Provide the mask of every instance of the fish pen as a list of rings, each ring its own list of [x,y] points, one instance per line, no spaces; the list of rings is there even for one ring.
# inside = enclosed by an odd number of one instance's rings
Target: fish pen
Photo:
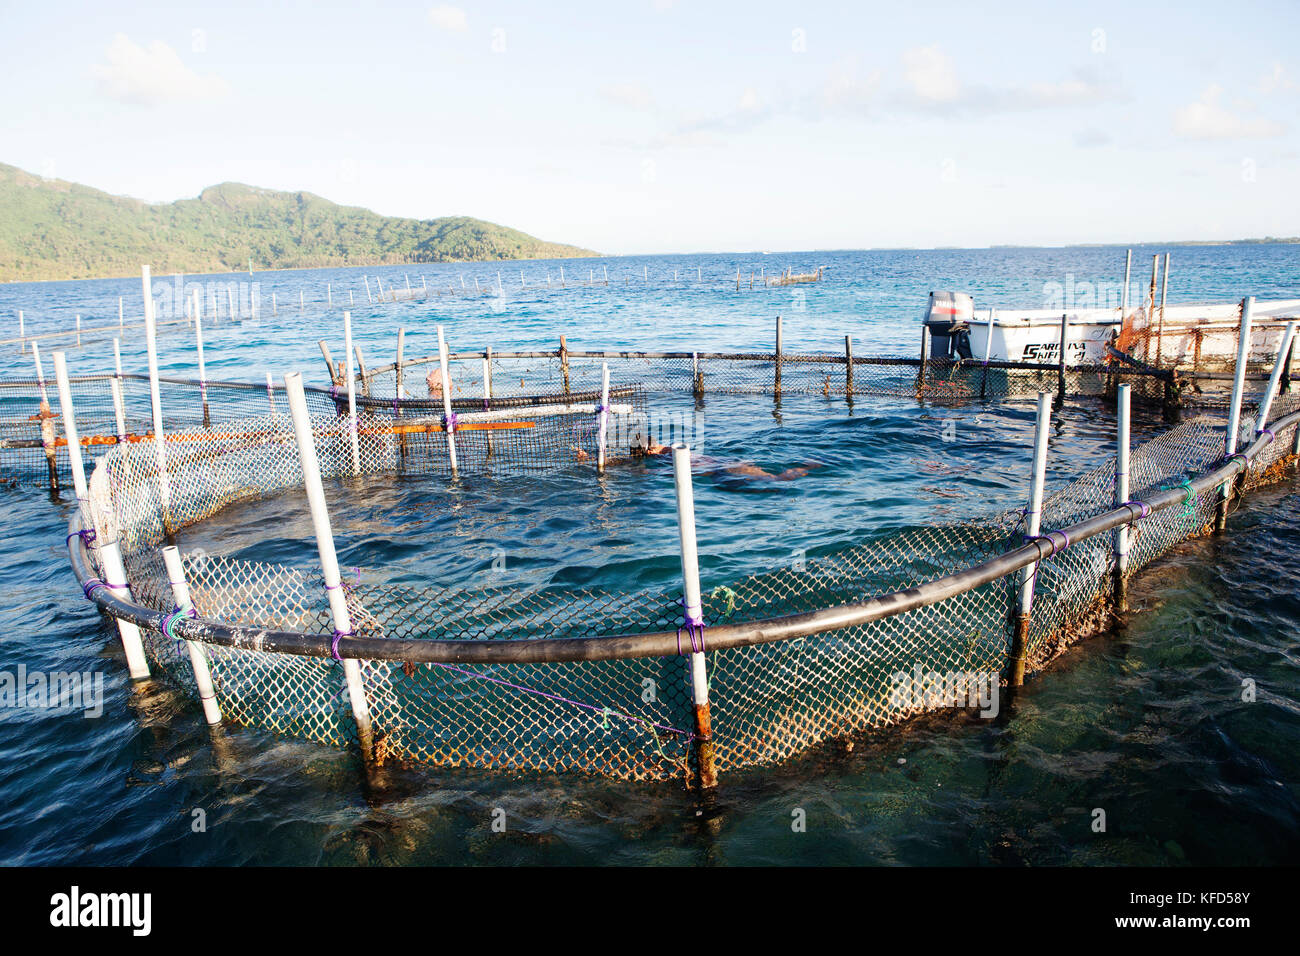
[[[785,762],[825,742],[888,726],[948,702],[979,674],[1013,688],[1123,608],[1129,578],[1178,543],[1218,528],[1243,492],[1291,476],[1300,439],[1300,404],[1282,383],[1282,355],[1258,394],[1240,365],[1226,409],[1175,409],[1181,420],[1130,448],[1130,413],[1143,402],[1168,410],[1169,374],[1117,364],[1090,367],[853,356],[786,352],[740,353],[573,351],[453,353],[439,331],[439,354],[355,374],[349,340],[342,376],[325,349],[331,385],[313,389],[296,372],[266,386],[127,375],[69,377],[61,354],[55,355],[56,389],[43,382],[0,382],[6,434],[0,457],[13,480],[70,482],[79,503],[66,540],[71,565],[86,596],[116,624],[133,678],[157,674],[190,690],[210,723],[248,726],[359,750],[367,764],[431,765],[532,773],[574,772],[626,780],[681,781],[710,790],[723,775]],[[1035,441],[1024,462],[1031,494],[1018,508],[880,534],[822,550],[802,563],[722,579],[701,575],[690,448],[656,442],[656,405],[675,393],[698,404],[723,395],[753,407],[780,406],[783,395],[852,401],[880,396],[956,408],[1033,401]],[[454,483],[477,476],[558,474],[604,481],[607,465],[670,453],[681,575],[677,585],[609,587],[560,581],[533,589],[348,578],[340,567],[325,483],[361,489],[383,478],[425,476]],[[177,547],[178,535],[237,505],[306,493],[317,562],[307,566],[245,560]],[[1050,495],[1045,482],[1054,401],[1068,395],[1113,403],[1118,417],[1112,455]],[[899,674],[949,674],[949,680],[900,694]],[[104,452],[88,470],[83,455]]]

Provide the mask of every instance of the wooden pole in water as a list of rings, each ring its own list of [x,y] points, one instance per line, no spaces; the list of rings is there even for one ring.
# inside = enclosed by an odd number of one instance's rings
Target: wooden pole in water
[[[156,320],[152,295],[150,267],[145,264],[142,268],[142,291],[144,300],[148,370],[150,381],[150,394],[159,483],[160,501],[164,531],[171,534],[170,515],[170,487],[167,468],[163,417],[161,405],[156,335]]]
[[[1163,330],[1165,314],[1170,262],[1170,254],[1166,252],[1165,257],[1160,300],[1157,336],[1156,365],[1161,364]]]
[[[350,311],[345,311],[344,318],[345,356],[346,370],[345,375],[348,406],[348,430],[354,476],[359,476],[361,468],[358,428],[355,398],[355,381],[353,367],[353,348],[351,328]]]
[[[704,629],[690,459],[690,446],[676,443],[673,447],[674,477],[679,525],[679,538],[684,588],[683,604],[684,614],[684,629],[691,642],[690,679],[692,693],[698,782],[701,789],[708,790],[717,787],[716,765],[712,746],[708,680],[704,644]]]
[[[365,694],[359,660],[341,657],[340,652],[348,649],[341,643],[353,635],[350,615],[342,582],[313,437],[313,429],[307,409],[301,373],[293,372],[284,377],[299,455],[304,475],[304,485],[310,507],[320,561],[335,634],[334,646],[335,659],[341,659],[349,699],[363,756],[368,762],[372,755],[372,731],[370,709]]]
[[[448,352],[445,341],[443,326],[438,324],[437,329],[442,387],[442,395],[444,411],[444,425],[450,465],[453,475],[457,474],[458,466],[455,439],[455,417],[452,409],[451,386],[448,368]]]
[[[845,378],[846,398],[851,399],[853,394],[853,359],[852,338],[851,334],[845,334],[845,349],[846,374]]]
[[[1236,453],[1239,436],[1244,384],[1248,361],[1254,297],[1246,297],[1241,304],[1238,349],[1225,436],[1225,456],[1230,457]],[[1222,530],[1226,523],[1227,511],[1231,500],[1233,483],[1228,481],[1221,488],[1221,497],[1216,518],[1216,529]]]
[[[357,367],[361,381],[362,395],[368,397],[370,393],[370,386],[367,371],[364,362],[361,348],[359,344],[354,344],[354,352],[356,359]]]
[[[779,314],[776,319],[776,329],[774,363],[774,395],[779,398],[781,392],[783,336],[782,319]]]
[[[1122,383],[1117,390],[1117,448],[1115,470],[1114,507],[1121,507],[1129,501],[1129,473],[1131,418],[1131,385]],[[1121,613],[1126,610],[1126,584],[1129,544],[1129,524],[1122,524],[1115,529],[1113,539],[1114,572],[1113,597],[1115,609]]]
[[[607,363],[602,363],[602,384],[601,399],[598,414],[598,457],[597,464],[599,473],[603,474],[605,470],[607,432],[609,409],[609,371]]]
[[[58,492],[60,483],[57,462],[54,414],[49,403],[46,382],[40,357],[39,344],[33,340],[33,358],[35,366],[40,397],[39,415],[43,449],[47,464],[47,474],[51,489]]]
[[[1143,358],[1144,362],[1150,362],[1150,338],[1151,324],[1155,309],[1155,300],[1159,270],[1159,254],[1155,254],[1153,259],[1152,273],[1148,293],[1146,313],[1147,324],[1144,339],[1144,351]]]
[[[570,393],[570,375],[567,344],[567,336],[561,334],[560,341],[559,356],[562,374],[563,385],[563,389],[566,394]]]
[[[483,389],[483,406],[485,411],[490,409],[492,396],[491,355],[491,347],[487,346],[482,361]],[[489,430],[486,435],[486,442],[487,458],[491,457],[493,450],[492,434]]]
[[[186,640],[187,650],[206,721],[210,725],[221,724],[222,717],[217,699],[208,661],[200,641]],[[162,553],[173,596],[175,612],[190,617],[197,616],[191,597],[179,550],[174,545],[163,546]]]
[[[1051,397],[1049,392],[1039,392],[1029,507],[1026,512],[1026,541],[1039,537],[1051,412]],[[1035,562],[1023,569],[1020,575],[1014,633],[1008,663],[1008,685],[1019,686],[1023,684],[1026,665],[1027,649],[1037,567]]]
[[[1130,248],[1126,253],[1124,276],[1124,282],[1121,295],[1121,301],[1120,314],[1121,321],[1126,318],[1129,304],[1132,251]]]
[[[337,379],[335,370],[336,366],[332,358],[331,352],[326,341],[322,339],[317,342],[327,366],[327,373],[331,386],[336,386],[340,384]]]
[[[82,528],[96,533],[94,546],[98,552],[104,575],[104,582],[114,595],[130,598],[126,575],[116,538],[108,539],[106,528],[104,538],[99,537],[94,514],[89,498],[88,490],[64,353],[60,351],[53,354],[57,386],[60,400],[69,459]],[[150,675],[138,627],[131,623],[117,620],[118,629],[127,661],[130,676],[134,679],[143,679]]]

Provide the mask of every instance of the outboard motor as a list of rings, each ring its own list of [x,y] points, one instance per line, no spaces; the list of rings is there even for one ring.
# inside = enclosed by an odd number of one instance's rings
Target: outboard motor
[[[974,308],[972,297],[964,292],[930,292],[928,309],[923,321],[930,335],[929,357],[935,359],[945,359],[953,361],[972,358],[969,330]]]

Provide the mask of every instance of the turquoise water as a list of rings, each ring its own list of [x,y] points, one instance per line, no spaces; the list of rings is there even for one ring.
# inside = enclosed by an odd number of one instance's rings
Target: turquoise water
[[[68,502],[28,488],[0,492],[1,554],[11,601],[0,614],[0,670],[103,670],[108,700],[100,719],[30,710],[0,710],[0,863],[1063,863],[1248,864],[1292,861],[1300,847],[1300,681],[1297,658],[1300,497],[1284,485],[1258,494],[1232,519],[1234,534],[1187,544],[1139,578],[1128,628],[1079,645],[1030,685],[998,722],[936,718],[859,741],[852,752],[816,752],[778,769],[726,777],[719,804],[702,815],[679,785],[641,786],[559,777],[505,778],[475,771],[392,771],[378,788],[364,785],[351,754],[247,729],[212,740],[193,701],[163,683],[129,686],[114,636],[79,596],[61,549]],[[372,365],[391,360],[396,328],[406,327],[408,356],[435,350],[434,323],[444,323],[453,348],[553,347],[562,331],[573,348],[768,349],[779,312],[788,351],[837,350],[852,332],[859,354],[913,354],[927,291],[955,287],[1002,306],[1041,306],[1048,283],[1120,283],[1122,249],[1016,249],[631,258],[562,263],[523,264],[501,265],[503,293],[354,308],[355,335]],[[946,522],[1021,504],[1033,410],[1026,404],[950,410],[891,400],[836,401],[792,395],[776,409],[769,398],[712,396],[705,404],[705,453],[722,461],[748,460],[774,471],[815,461],[807,478],[782,484],[696,476],[704,578],[721,581],[894,529]],[[362,496],[340,485],[329,490],[343,562],[383,579],[462,586],[490,583],[490,555],[504,547],[513,582],[672,587],[677,575],[670,475],[662,462],[615,470],[602,485],[577,468],[522,482],[469,478],[453,489],[440,480],[372,482]],[[316,339],[326,336],[341,355],[341,315],[322,307],[328,281],[337,307],[350,289],[364,303],[363,273],[390,286],[496,283],[496,264],[258,273],[261,323],[210,323],[205,333],[209,378],[256,379],[298,368],[321,381]],[[1170,301],[1295,296],[1300,288],[1297,246],[1175,247]],[[185,535],[184,547],[310,566],[314,555],[300,495],[241,505]],[[116,322],[118,295],[138,304],[138,279],[2,286],[0,317],[24,308],[29,331]],[[1099,403],[1067,402],[1052,441],[1053,486],[1107,454],[1114,422]],[[827,267],[825,283],[749,291],[748,271]],[[185,332],[162,337],[164,371],[193,375],[193,347]],[[67,352],[73,372],[107,371],[112,356],[101,340]],[[127,371],[142,369],[142,343],[129,332],[122,352]],[[0,355],[0,374],[26,376],[30,356]],[[1151,251],[1134,251],[1136,286],[1147,280]],[[604,265],[611,285],[573,286]],[[1109,833],[1093,834],[1090,813],[1105,807]],[[1242,678],[1258,682],[1258,701],[1241,702]],[[193,809],[206,810],[208,832],[191,832]],[[495,808],[511,821],[504,835],[490,829]],[[806,811],[807,833],[791,832],[794,810]],[[1161,426],[1143,415],[1138,436]],[[957,440],[939,439],[951,419]]]

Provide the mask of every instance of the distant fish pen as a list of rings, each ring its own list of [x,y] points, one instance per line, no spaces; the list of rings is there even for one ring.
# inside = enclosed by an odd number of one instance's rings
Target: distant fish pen
[[[54,354],[55,394],[42,382],[0,382],[0,461],[15,480],[71,482],[78,502],[66,541],[72,568],[88,599],[115,621],[133,678],[161,674],[190,690],[210,724],[245,725],[359,750],[368,765],[389,762],[536,772],[580,772],[627,780],[683,780],[709,790],[722,774],[777,764],[826,741],[897,723],[933,706],[924,696],[898,696],[892,677],[900,672],[989,673],[1013,688],[1121,607],[1130,576],[1178,543],[1222,526],[1233,503],[1245,490],[1289,476],[1300,449],[1300,402],[1281,388],[1282,354],[1260,392],[1250,397],[1244,364],[1232,379],[1226,414],[1193,413],[1152,440],[1130,448],[1130,404],[1137,398],[1169,405],[1169,375],[1116,363],[1089,368],[857,356],[786,353],[779,332],[773,352],[740,354],[556,351],[452,353],[439,333],[439,354],[358,373],[346,323],[343,372],[324,349],[331,386],[310,389],[295,372],[279,384],[220,383],[160,377],[151,347],[150,376],[68,376],[62,353]],[[790,567],[726,581],[700,580],[689,447],[672,448],[682,574],[680,589],[623,591],[553,585],[534,592],[360,583],[340,574],[322,481],[373,476],[592,468],[645,452],[650,398],[662,392],[780,395],[893,396],[950,404],[1032,397],[1037,406],[1030,495],[1023,508],[956,525],[920,528],[863,541]],[[295,567],[179,552],[170,536],[233,505],[303,487],[311,510],[320,567]],[[1049,497],[1044,487],[1053,394],[1113,400],[1118,411],[1115,455]],[[87,475],[82,453],[102,446],[105,452]]]

